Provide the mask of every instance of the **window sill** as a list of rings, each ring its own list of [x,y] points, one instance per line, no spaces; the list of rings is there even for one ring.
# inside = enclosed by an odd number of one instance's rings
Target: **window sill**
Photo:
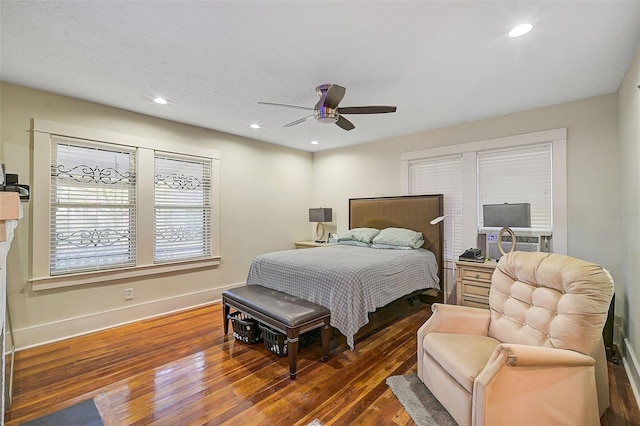
[[[135,278],[174,272],[189,271],[198,269],[215,267],[219,265],[221,257],[217,256],[209,259],[203,260],[147,265],[113,270],[101,271],[95,271],[59,276],[36,278],[30,279],[33,291],[40,291],[80,285],[103,283],[110,281]]]

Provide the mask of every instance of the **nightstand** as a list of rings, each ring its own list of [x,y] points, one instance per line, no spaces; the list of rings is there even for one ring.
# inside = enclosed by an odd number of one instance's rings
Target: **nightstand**
[[[295,248],[298,249],[309,248],[322,247],[327,246],[332,244],[328,243],[320,243],[313,241],[304,241],[302,242],[295,242]]]
[[[457,305],[476,307],[485,309],[489,307],[489,291],[491,283],[491,278],[497,264],[495,261],[486,262],[480,263],[481,262],[456,261],[457,273],[456,283],[457,301]]]

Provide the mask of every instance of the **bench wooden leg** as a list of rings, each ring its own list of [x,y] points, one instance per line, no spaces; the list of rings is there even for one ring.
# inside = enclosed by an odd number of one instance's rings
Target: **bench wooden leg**
[[[330,347],[331,332],[331,328],[327,321],[321,330],[322,357],[322,361],[327,361],[329,357]]]
[[[296,327],[296,329],[288,329],[287,344],[287,350],[289,359],[290,375],[290,379],[295,379],[297,372],[297,360],[299,341],[299,331]]]
[[[226,304],[224,298],[223,299],[223,307],[222,312],[223,316],[224,334],[226,335],[228,334],[229,322],[228,316],[230,313],[230,306]]]

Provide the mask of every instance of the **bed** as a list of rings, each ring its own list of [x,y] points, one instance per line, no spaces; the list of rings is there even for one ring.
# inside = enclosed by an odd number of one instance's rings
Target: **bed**
[[[354,336],[361,327],[368,323],[368,314],[402,297],[431,289],[437,290],[432,301],[443,301],[439,283],[442,269],[443,247],[442,226],[429,225],[429,221],[443,214],[442,194],[417,196],[349,199],[349,229],[360,228],[404,228],[423,233],[424,242],[421,247],[410,250],[394,250],[344,245],[330,245],[321,248],[280,251],[257,256],[252,263],[247,278],[247,285],[259,285],[293,295],[327,307],[331,312],[331,324],[344,335],[350,348],[354,350]]]

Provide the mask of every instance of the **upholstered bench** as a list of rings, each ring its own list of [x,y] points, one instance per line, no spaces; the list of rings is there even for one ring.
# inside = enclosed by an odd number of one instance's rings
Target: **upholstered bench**
[[[249,285],[224,291],[222,295],[224,334],[228,335],[228,317],[231,307],[244,313],[286,335],[287,339],[287,351],[289,359],[290,379],[296,379],[297,367],[298,339],[300,334],[322,327],[321,333],[322,351],[322,361],[327,361],[329,354],[329,347],[331,334],[330,325],[330,311],[324,307],[279,291],[273,290],[257,285]]]

